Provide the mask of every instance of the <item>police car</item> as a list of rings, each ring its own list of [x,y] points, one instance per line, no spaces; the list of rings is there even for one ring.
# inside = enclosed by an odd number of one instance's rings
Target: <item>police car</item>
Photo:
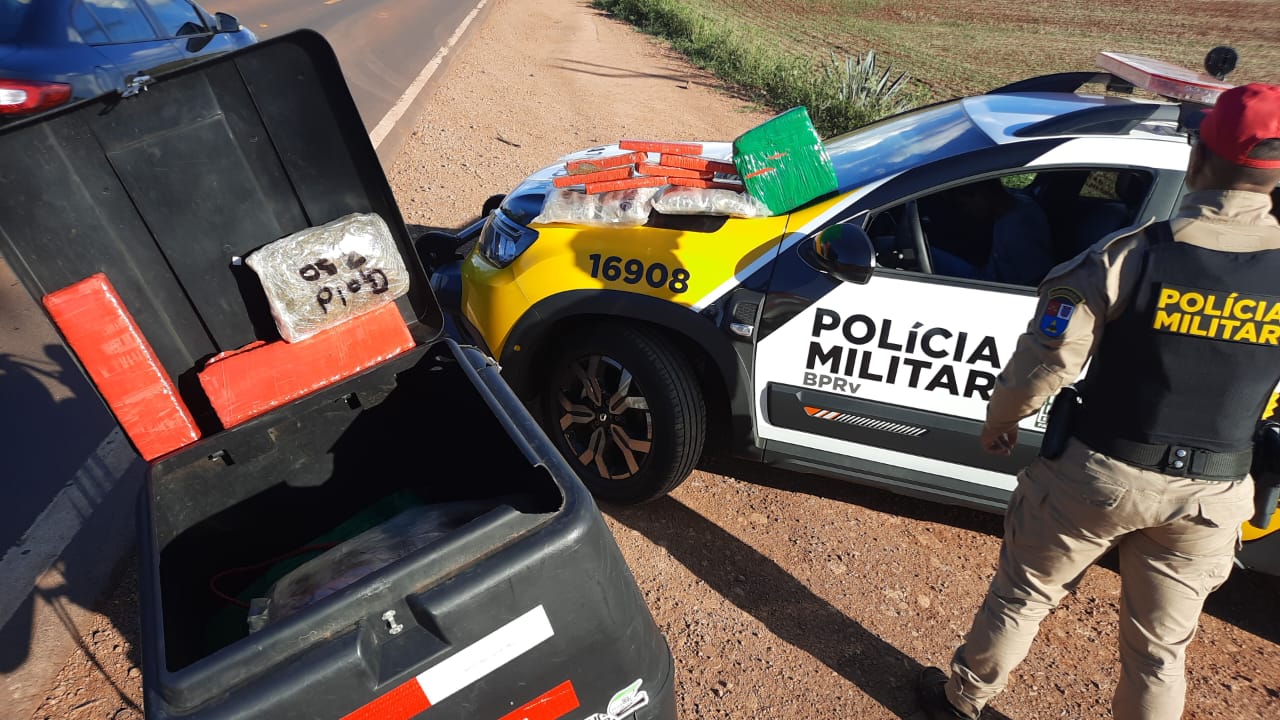
[[[1025,419],[1012,456],[986,455],[976,441],[995,380],[1036,308],[1035,284],[1048,271],[1116,230],[1170,216],[1179,204],[1189,149],[1179,114],[1210,103],[1227,83],[1144,58],[1102,52],[1097,71],[1035,77],[979,95],[926,106],[824,142],[838,179],[838,190],[783,215],[752,218],[652,213],[643,227],[605,228],[560,223],[534,224],[554,179],[570,160],[619,154],[617,146],[588,148],[528,177],[477,227],[479,239],[461,262],[461,322],[490,354],[591,490],[600,498],[621,503],[643,502],[666,494],[686,478],[707,447],[784,468],[840,477],[910,495],[1002,512],[1020,470],[1038,454],[1047,412]],[[975,211],[974,191],[1001,193],[1001,205],[1020,207],[1021,218],[1008,227],[998,216]],[[705,143],[702,155],[729,158],[729,143]],[[994,244],[1006,262],[999,273],[983,265]],[[1280,528],[1275,521],[1265,533],[1246,525],[1246,538],[1254,541]]]

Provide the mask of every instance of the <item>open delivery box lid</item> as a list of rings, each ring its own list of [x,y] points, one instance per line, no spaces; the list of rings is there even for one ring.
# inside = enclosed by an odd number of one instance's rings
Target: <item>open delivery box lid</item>
[[[415,344],[425,344],[440,335],[443,317],[330,45],[318,33],[300,31],[185,67],[157,78],[145,90],[130,97],[111,94],[4,128],[0,139],[0,252],[33,296],[42,299],[91,276],[104,273],[205,436],[224,425],[205,399],[197,374],[211,357],[257,342],[281,343],[260,278],[241,259],[278,238],[355,213],[376,213],[387,223],[408,274],[408,291],[395,302]]]
[[[139,592],[145,707],[147,718],[409,718],[428,708],[439,719],[514,716],[513,707],[569,696],[584,715],[628,699],[627,716],[653,720],[675,718],[671,654],[591,497],[485,355],[442,336],[443,317],[333,53],[322,36],[304,30],[168,73],[135,97],[101,97],[0,130],[0,251],[47,312],[150,468],[139,506]],[[381,258],[399,253],[408,289],[396,300],[304,337],[289,340],[277,326],[253,253],[297,232],[368,212],[385,220]],[[137,395],[181,401],[198,423],[198,436],[151,451],[136,437],[158,424],[153,414],[120,412]],[[140,367],[172,379],[166,389],[116,395],[115,381]],[[231,419],[209,380],[220,373],[233,389],[226,399],[268,400]],[[79,287],[89,301],[68,317],[49,301]],[[294,276],[315,277],[320,263],[308,254],[283,264]],[[327,259],[357,273],[371,267],[343,255]]]

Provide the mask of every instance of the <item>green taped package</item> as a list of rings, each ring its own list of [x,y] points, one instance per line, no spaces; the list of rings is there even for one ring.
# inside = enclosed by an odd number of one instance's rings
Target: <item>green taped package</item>
[[[765,204],[774,215],[784,213],[837,189],[837,180],[833,166],[805,108],[797,107],[778,115],[741,135],[733,143],[733,160],[750,194]]]

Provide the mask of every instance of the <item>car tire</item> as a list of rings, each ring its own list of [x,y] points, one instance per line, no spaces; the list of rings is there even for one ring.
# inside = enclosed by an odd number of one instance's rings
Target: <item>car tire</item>
[[[697,376],[687,358],[667,339],[653,330],[620,324],[591,326],[577,330],[564,339],[543,377],[539,400],[539,420],[554,444],[596,498],[620,504],[636,504],[656,499],[676,488],[692,471],[701,454],[705,440],[707,410]]]

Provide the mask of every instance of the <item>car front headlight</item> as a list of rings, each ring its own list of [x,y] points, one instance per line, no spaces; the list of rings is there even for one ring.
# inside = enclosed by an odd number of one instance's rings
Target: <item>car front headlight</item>
[[[477,246],[480,255],[491,264],[500,269],[508,266],[532,245],[539,235],[536,231],[510,220],[501,209],[492,213],[482,229]]]

